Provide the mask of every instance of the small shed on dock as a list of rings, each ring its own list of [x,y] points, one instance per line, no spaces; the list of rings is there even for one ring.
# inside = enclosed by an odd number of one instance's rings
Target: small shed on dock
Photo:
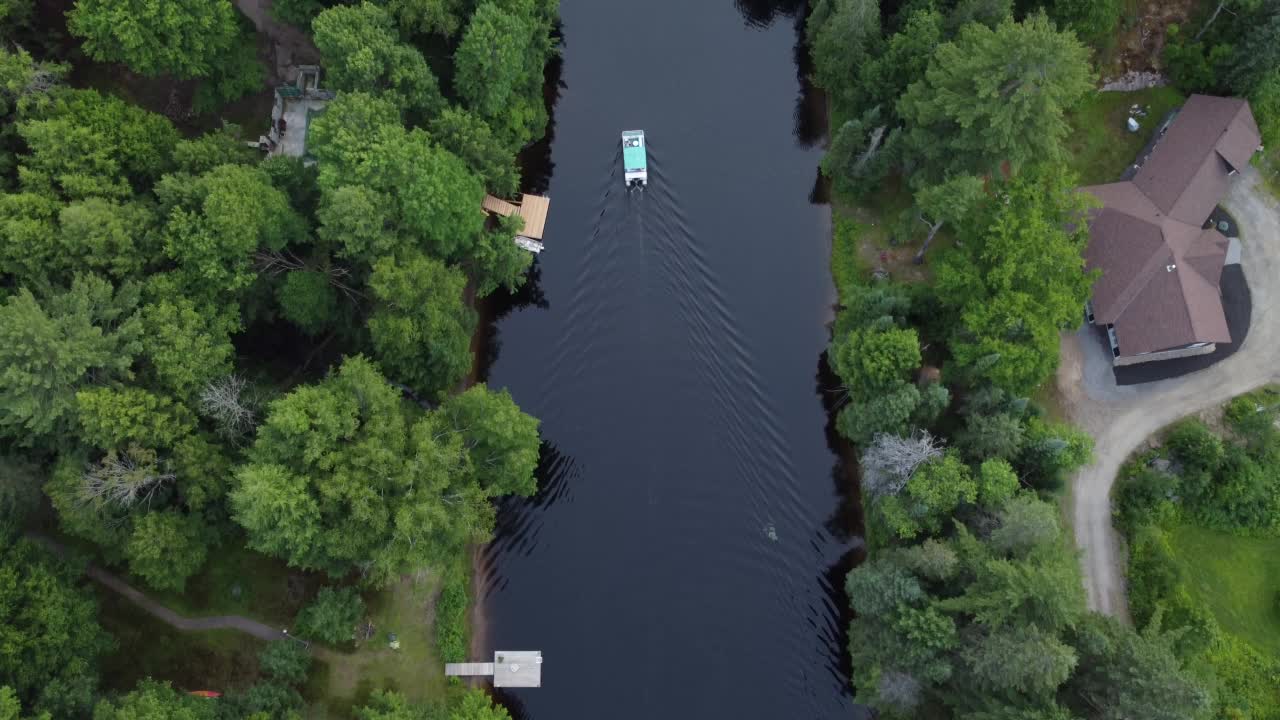
[[[483,201],[483,207],[486,212],[503,217],[517,216],[523,219],[523,228],[520,234],[515,238],[516,244],[534,253],[540,253],[544,248],[542,241],[550,203],[549,198],[542,196],[523,194],[518,202],[507,201],[487,194]]]
[[[541,677],[542,657],[540,651],[497,651],[494,655],[494,663],[446,663],[445,676],[492,676],[494,687],[541,687]]]

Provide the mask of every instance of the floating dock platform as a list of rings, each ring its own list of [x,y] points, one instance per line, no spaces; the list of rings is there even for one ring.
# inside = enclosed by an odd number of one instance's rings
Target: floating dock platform
[[[497,651],[494,655],[494,663],[446,663],[445,676],[492,676],[493,687],[540,687],[541,681],[542,656],[540,651]]]
[[[524,225],[520,234],[515,237],[515,244],[534,253],[539,253],[545,248],[542,241],[550,203],[549,198],[542,196],[523,194],[519,202],[511,202],[489,195],[485,196],[482,206],[486,212],[504,217],[515,215],[523,219]]]

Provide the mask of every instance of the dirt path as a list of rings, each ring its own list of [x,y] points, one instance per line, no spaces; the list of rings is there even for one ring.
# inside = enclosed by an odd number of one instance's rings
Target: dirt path
[[[1252,317],[1250,331],[1240,350],[1215,366],[1180,378],[1139,385],[1116,387],[1106,352],[1085,327],[1082,332],[1063,336],[1061,361],[1057,379],[1058,390],[1068,416],[1095,438],[1095,462],[1079,472],[1073,481],[1071,504],[1075,536],[1079,547],[1089,608],[1126,619],[1128,615],[1120,541],[1112,523],[1110,492],[1116,476],[1125,459],[1157,430],[1182,417],[1196,413],[1256,387],[1280,379],[1280,313],[1275,306],[1280,299],[1280,207],[1261,184],[1258,172],[1250,167],[1237,179],[1223,204],[1238,220],[1243,244],[1242,264],[1252,295]]]
[[[90,564],[86,570],[86,575],[100,584],[125,598],[152,616],[177,629],[186,632],[225,630],[238,631],[266,641],[275,641],[287,637],[284,628],[276,628],[246,617],[234,615],[188,618],[154,600],[119,577],[100,567]],[[56,554],[64,556],[67,552],[66,547],[49,537],[29,532],[26,537],[44,546]],[[334,662],[339,656],[324,648],[309,644],[313,656],[326,662]]]
[[[271,13],[272,0],[235,0],[235,4],[244,15],[250,20],[259,32],[265,34],[272,42],[272,59],[273,83],[293,81],[287,70],[292,66],[306,64],[319,64],[320,56],[309,35],[302,29],[277,21]]]

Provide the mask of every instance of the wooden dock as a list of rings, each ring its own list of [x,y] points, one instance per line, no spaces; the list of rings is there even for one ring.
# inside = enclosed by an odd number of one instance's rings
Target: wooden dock
[[[485,196],[482,206],[485,211],[503,217],[517,216],[523,219],[523,228],[516,239],[517,244],[533,252],[540,252],[543,248],[542,240],[549,211],[549,198],[542,196],[523,194],[518,203],[508,201],[489,195]]]
[[[493,663],[446,663],[445,676],[492,676],[494,687],[540,687],[541,681],[542,656],[540,651],[496,651]]]

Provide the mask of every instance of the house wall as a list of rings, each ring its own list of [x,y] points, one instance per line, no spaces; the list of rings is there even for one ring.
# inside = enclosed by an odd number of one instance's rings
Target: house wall
[[[1113,365],[1118,366],[1132,365],[1155,361],[1175,359],[1210,354],[1216,350],[1216,346],[1213,342],[1200,346],[1192,346],[1130,356],[1122,356],[1114,358]]]

